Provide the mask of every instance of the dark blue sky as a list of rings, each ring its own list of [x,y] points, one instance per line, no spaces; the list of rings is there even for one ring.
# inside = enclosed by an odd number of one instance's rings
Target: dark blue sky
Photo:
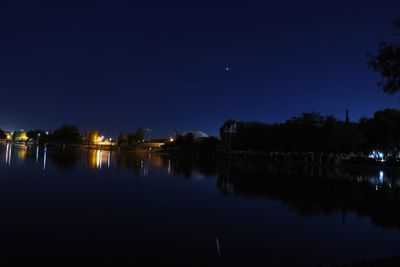
[[[270,122],[282,121],[306,111],[315,111],[343,118],[347,107],[350,111],[351,119],[355,120],[362,116],[371,116],[375,110],[387,107],[399,107],[399,97],[382,94],[376,84],[380,77],[367,68],[366,53],[375,51],[380,41],[391,39],[391,22],[400,16],[400,0],[276,1],[103,1],[2,1],[0,12],[0,128],[9,129],[54,128],[65,122],[76,124],[82,128],[96,128],[111,132],[134,129],[139,126],[151,127],[155,133],[166,132],[171,133],[175,126],[178,130],[199,129],[216,135],[219,125],[229,118]]]

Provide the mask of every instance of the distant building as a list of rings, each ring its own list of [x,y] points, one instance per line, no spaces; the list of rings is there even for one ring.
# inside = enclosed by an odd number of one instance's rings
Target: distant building
[[[193,139],[196,140],[198,140],[204,138],[209,138],[209,135],[208,135],[202,131],[194,130],[190,131],[189,131],[182,133],[182,136],[187,136],[185,135],[191,134],[193,135]]]
[[[163,139],[151,139],[148,143],[147,141],[142,144],[143,147],[152,148],[160,148],[165,144],[165,140]]]

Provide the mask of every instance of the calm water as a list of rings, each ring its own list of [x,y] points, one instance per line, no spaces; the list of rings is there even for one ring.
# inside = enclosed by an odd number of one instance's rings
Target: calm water
[[[400,255],[400,170],[344,170],[309,168],[302,166],[253,166],[179,159],[153,154],[118,153],[103,151],[60,151],[21,147],[0,146],[0,240],[1,244],[0,263],[5,266],[40,263],[55,266],[307,266],[325,266]]]

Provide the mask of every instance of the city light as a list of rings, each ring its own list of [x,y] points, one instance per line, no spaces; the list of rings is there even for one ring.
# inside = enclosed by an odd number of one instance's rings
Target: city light
[[[377,150],[373,150],[369,155],[369,158],[374,159],[375,159],[379,160],[383,162],[384,160],[384,156],[383,152]]]
[[[12,140],[13,133],[6,133],[6,139],[8,140]]]

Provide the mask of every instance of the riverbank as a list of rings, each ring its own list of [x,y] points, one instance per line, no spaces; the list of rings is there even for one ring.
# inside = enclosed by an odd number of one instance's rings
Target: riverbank
[[[159,150],[156,153],[173,157],[187,157],[195,159],[204,159],[224,161],[240,164],[248,165],[279,164],[284,164],[302,166],[330,167],[341,166],[349,166],[379,168],[396,168],[400,167],[400,160],[394,159],[383,160],[366,157],[360,157],[350,154],[317,153],[307,152],[274,152],[252,151],[234,151],[230,150],[208,151],[193,151],[171,150]]]

